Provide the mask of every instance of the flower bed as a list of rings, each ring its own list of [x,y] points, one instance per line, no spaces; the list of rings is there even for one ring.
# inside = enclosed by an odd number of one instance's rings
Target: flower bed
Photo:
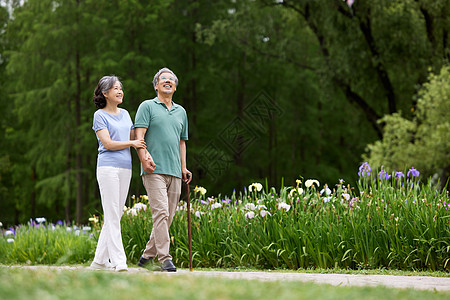
[[[340,268],[363,269],[386,268],[409,270],[450,270],[450,199],[446,190],[438,191],[429,183],[419,182],[419,172],[412,167],[407,173],[381,170],[378,174],[372,172],[368,164],[364,162],[359,171],[360,178],[354,188],[341,180],[333,186],[323,185],[313,179],[296,181],[296,186],[282,186],[279,191],[255,182],[241,192],[233,192],[231,196],[208,197],[206,188],[195,187],[191,200],[193,262],[195,267],[252,267],[268,269],[283,268]],[[0,240],[0,262],[28,262],[35,263],[84,262],[92,259],[101,222],[96,216],[90,219],[93,230],[67,231],[68,226],[60,225],[47,226],[32,224],[19,228],[15,234],[4,231],[4,238]],[[122,220],[122,237],[129,262],[137,262],[151,232],[151,216],[146,195],[141,195],[132,208],[125,208]],[[170,232],[172,244],[171,253],[177,266],[188,267],[187,213],[185,201],[180,201]]]

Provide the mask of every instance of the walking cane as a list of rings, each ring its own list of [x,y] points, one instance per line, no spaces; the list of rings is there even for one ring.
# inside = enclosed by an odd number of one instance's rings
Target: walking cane
[[[186,184],[187,200],[187,211],[188,231],[188,239],[189,259],[189,271],[191,272],[193,271],[192,260],[192,247],[191,228],[191,222],[190,203],[190,193],[189,184]],[[189,179],[190,175],[191,174],[187,174],[187,178]]]

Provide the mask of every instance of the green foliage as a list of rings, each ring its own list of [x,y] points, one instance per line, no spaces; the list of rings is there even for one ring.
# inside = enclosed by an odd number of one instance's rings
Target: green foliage
[[[409,119],[416,89],[425,83],[429,67],[436,73],[449,58],[449,16],[441,13],[449,10],[448,0],[428,1],[357,1],[350,7],[342,0],[318,1],[193,1],[185,0],[169,1],[43,0],[10,1],[0,3],[0,87],[4,92],[1,109],[0,146],[1,175],[0,184],[0,217],[9,224],[17,224],[44,214],[51,220],[63,219],[85,224],[88,215],[101,210],[95,174],[96,140],[90,126],[95,108],[91,101],[93,90],[101,75],[116,74],[123,80],[125,95],[123,106],[133,117],[140,102],[155,96],[150,80],[158,69],[166,65],[177,73],[180,83],[174,100],[186,108],[189,118],[188,167],[193,172],[195,184],[207,186],[215,193],[230,193],[233,188],[241,189],[247,181],[265,181],[278,188],[282,178],[291,185],[300,174],[327,182],[342,178],[351,183],[357,179],[353,172],[366,145],[381,137],[381,124],[376,122],[385,114],[403,111]],[[138,195],[143,193],[137,157],[133,152],[133,177],[129,193]],[[435,160],[420,170],[441,167],[446,155],[436,155]],[[266,99],[273,111],[256,111]],[[425,143],[436,148],[437,136]],[[11,4],[11,15],[7,14],[6,4]]]
[[[421,184],[409,174],[407,178],[394,176],[389,180],[377,178],[377,174],[362,176],[356,188],[339,183],[332,190],[325,185],[322,189],[306,183],[295,187],[285,187],[278,192],[273,188],[260,192],[252,191],[226,197],[209,197],[203,205],[198,197],[192,202],[192,231],[193,267],[251,267],[267,269],[332,268],[355,269],[375,269],[380,268],[410,270],[437,270],[444,271],[450,269],[450,199],[445,191],[439,192],[429,184]],[[151,215],[146,209],[125,214],[122,220],[123,239],[129,260],[134,263],[139,259],[150,233]],[[175,263],[182,267],[188,267],[188,251],[186,203],[181,202],[170,230],[172,242],[171,251]]]
[[[430,183],[421,183],[416,174],[408,172],[406,177],[395,173],[387,180],[383,169],[380,174],[360,172],[361,177],[355,188],[340,182],[333,187],[325,185],[320,187],[317,181],[306,180],[302,185],[299,180],[297,186],[285,186],[278,191],[274,188],[257,190],[253,188],[227,196],[207,197],[196,189],[193,194],[191,208],[193,260],[194,267],[281,269],[383,269],[448,271],[450,267],[450,199],[447,192],[438,190]],[[101,223],[94,216],[91,220],[93,229],[59,226],[47,226],[31,224],[19,227],[14,236],[8,235],[0,239],[0,258],[3,263],[57,264],[64,263],[85,263],[93,258],[96,240],[101,229]],[[125,210],[121,223],[123,243],[129,263],[137,263],[150,235],[152,222],[146,196],[142,196],[140,201]],[[188,247],[186,203],[181,201],[170,229],[171,251],[175,264],[180,267],[188,267]],[[82,233],[86,229],[92,236]],[[13,238],[15,242],[8,242],[7,238]]]
[[[16,228],[14,235],[10,235],[0,239],[0,252],[2,263],[7,264],[57,264],[55,265],[66,264],[83,263],[91,260],[94,255],[95,249],[95,240],[90,237],[89,232],[85,232],[85,229],[70,226],[37,224],[33,222],[26,225],[22,225]],[[7,239],[13,239],[13,242],[8,242]]]
[[[445,185],[450,175],[450,121],[449,117],[450,107],[450,68],[447,66],[442,68],[439,74],[430,73],[429,80],[418,93],[418,98],[413,120],[409,120],[403,117],[399,113],[385,116],[382,121],[386,123],[384,131],[383,139],[368,146],[368,152],[365,158],[372,165],[379,168],[382,164],[388,169],[402,170],[409,165],[414,165],[423,172],[426,177],[436,174],[441,181],[441,185]]]

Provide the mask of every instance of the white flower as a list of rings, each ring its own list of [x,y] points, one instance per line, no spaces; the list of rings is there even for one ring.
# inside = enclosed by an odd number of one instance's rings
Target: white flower
[[[332,192],[326,184],[324,188],[324,190],[323,188],[320,192],[321,196],[325,191],[326,195],[330,195]]]
[[[126,206],[123,207],[123,212],[126,212],[129,208]]]
[[[247,203],[246,205],[245,203],[244,209],[247,210],[255,210],[256,208],[255,204],[251,203]]]
[[[206,189],[200,186],[196,186],[194,189],[194,190],[195,193],[199,192],[201,196],[202,195],[205,195],[207,191]]]
[[[341,195],[345,200],[349,201],[350,199],[350,194],[346,193],[344,193]]]
[[[258,183],[251,183],[253,184],[249,185],[249,189],[250,193],[252,191],[258,191],[258,192],[262,190],[263,187],[262,184]]]
[[[72,230],[72,228],[71,227],[67,227],[66,230],[66,231],[71,232]]]
[[[3,227],[3,225],[1,221],[0,223],[0,227]]]
[[[5,231],[4,235],[6,236],[13,235],[14,235],[13,231],[9,230]]]
[[[255,217],[255,213],[252,211],[250,211],[246,213],[245,216],[246,218],[251,219]]]
[[[333,198],[331,197],[325,197],[324,199],[324,203],[326,203],[331,202],[329,201]]]
[[[73,233],[77,236],[81,235],[80,234],[80,230],[77,230]]]
[[[145,204],[138,202],[140,203],[136,203],[133,207],[135,210],[136,208],[136,211],[144,210],[145,211],[147,207]]]
[[[261,210],[262,209],[266,209],[268,208],[264,205],[259,205],[258,204],[257,209]]]
[[[14,241],[14,239],[12,238],[10,238],[8,239],[7,240],[8,243],[13,243]]]
[[[185,205],[178,205],[176,209],[176,211],[186,211],[187,209],[187,203],[183,204]]]
[[[308,188],[312,186],[314,184],[316,184],[318,188],[320,184],[318,180],[312,179],[308,179],[307,181],[306,179],[305,186]]]
[[[85,231],[90,231],[91,229],[91,227],[89,226],[86,226],[82,227],[82,230]]]
[[[202,216],[200,215],[206,214],[204,212],[196,211],[195,214],[196,217],[200,218]]]
[[[133,216],[137,216],[137,211],[134,207],[130,209],[127,211],[128,216],[130,214]]]
[[[279,203],[278,207],[279,211],[281,209],[286,209],[284,210],[289,211],[291,206],[285,203],[286,202],[282,202],[280,203]]]
[[[271,213],[270,212],[265,210],[261,210],[260,213],[261,217],[265,217],[267,215],[271,216]]]
[[[47,220],[43,217],[39,218],[36,218],[36,222],[40,224],[41,223],[43,223]]]
[[[211,205],[211,209],[214,209],[222,207],[222,204],[220,203],[214,203]]]
[[[303,194],[303,189],[301,188],[294,188],[296,189],[292,189],[289,194],[289,195],[291,198],[298,194],[298,195]]]

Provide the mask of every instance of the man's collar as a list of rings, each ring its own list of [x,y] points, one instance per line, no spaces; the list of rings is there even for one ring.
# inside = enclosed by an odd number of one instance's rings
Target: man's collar
[[[158,97],[155,97],[154,99],[156,103],[160,104],[164,104],[165,106],[165,103],[161,101]],[[172,99],[172,108],[175,108],[179,106],[180,105],[176,104]]]

